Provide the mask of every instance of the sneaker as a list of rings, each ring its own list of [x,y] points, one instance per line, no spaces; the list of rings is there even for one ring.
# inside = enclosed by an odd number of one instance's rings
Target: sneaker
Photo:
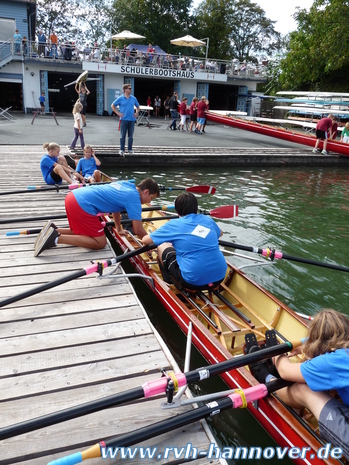
[[[328,155],[328,152],[325,150],[324,149],[321,153],[324,155]]]
[[[86,123],[85,124],[84,122],[83,127],[86,127]]]
[[[313,151],[311,152],[315,153],[319,153],[322,151],[319,149],[313,149]]]
[[[48,229],[52,227],[52,228],[57,229],[57,227],[50,219],[43,227],[36,239],[34,243],[34,249],[36,248],[37,244],[45,234],[46,233]]]
[[[128,150],[128,154],[134,154],[134,152],[131,148],[131,150]]]
[[[36,257],[40,255],[43,251],[56,246],[56,240],[59,236],[59,234],[56,229],[52,228],[49,228],[38,243],[37,244],[34,251],[34,257]]]
[[[119,153],[120,156],[123,157],[125,156],[125,152],[122,150],[120,150]]]

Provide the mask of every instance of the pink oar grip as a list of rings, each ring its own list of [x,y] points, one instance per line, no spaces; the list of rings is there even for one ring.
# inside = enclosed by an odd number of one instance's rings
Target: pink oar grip
[[[268,390],[266,386],[264,384],[260,384],[243,390],[243,393],[245,397],[247,403],[260,399],[264,397],[268,394]],[[230,395],[229,396],[234,404],[234,408],[238,408],[243,406],[244,402],[243,403],[243,398],[239,392],[237,392]]]
[[[165,391],[167,384],[167,379],[166,377],[162,377],[157,380],[151,381],[147,383],[145,383],[142,387],[144,392],[144,396],[145,398],[157,395],[165,392]],[[187,384],[185,375],[182,373],[179,373],[175,374],[176,379],[177,377],[178,387],[186,386],[185,385]]]

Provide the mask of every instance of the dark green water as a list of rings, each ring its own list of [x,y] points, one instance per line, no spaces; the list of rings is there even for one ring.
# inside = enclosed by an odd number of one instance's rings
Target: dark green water
[[[349,172],[345,169],[319,168],[234,168],[229,171],[218,169],[186,170],[180,168],[176,170],[153,169],[146,171],[133,170],[108,173],[114,176],[135,178],[137,182],[146,177],[152,177],[162,184],[168,187],[208,184],[215,186],[218,192],[213,196],[198,196],[200,208],[209,209],[224,205],[235,204],[239,205],[239,215],[236,219],[216,220],[224,233],[222,240],[233,240],[239,244],[264,248],[270,247],[290,255],[349,267]],[[323,307],[331,307],[349,315],[349,273],[280,259],[272,266],[255,267],[245,270],[255,280],[295,310],[312,315]],[[247,411],[236,410],[221,414],[210,422],[217,438],[223,445],[236,446],[275,446],[275,444]],[[159,329],[182,369],[185,349],[185,338],[145,286],[137,282],[137,291],[155,326]],[[212,379],[197,387],[198,392],[213,392],[226,386],[218,379]],[[172,192],[161,193],[161,204],[172,203],[177,195]],[[204,365],[204,361],[194,352],[192,358],[191,369]],[[245,264],[245,260],[227,257],[239,265]],[[271,463],[266,460],[252,460],[256,464]],[[245,459],[233,463],[249,463]],[[259,256],[245,253],[253,258]]]

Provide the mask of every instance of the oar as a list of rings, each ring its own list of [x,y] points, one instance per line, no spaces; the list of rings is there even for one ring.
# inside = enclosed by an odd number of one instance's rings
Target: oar
[[[293,383],[280,379],[265,384],[261,384],[236,392],[218,400],[209,403],[203,406],[165,420],[144,427],[125,434],[114,437],[96,444],[88,449],[82,452],[75,453],[64,458],[51,461],[47,465],[73,465],[89,459],[97,458],[101,457],[106,458],[117,448],[121,448],[131,446],[138,443],[142,443],[147,440],[174,430],[194,422],[217,414],[223,411],[233,408],[246,408],[248,403],[256,401],[265,397],[271,392],[287,387]]]
[[[50,220],[59,219],[63,219],[67,218],[67,214],[61,214],[61,215],[32,217],[13,218],[5,219],[0,220],[0,224],[14,223],[18,222],[33,221]],[[175,210],[175,209],[174,205],[169,205],[157,206],[153,206],[141,208],[143,212],[150,211],[154,211],[161,210],[166,211]],[[121,214],[126,213],[126,211],[122,211]],[[27,234],[24,231],[23,234]]]
[[[27,186],[27,190],[21,190],[5,192],[0,192],[0,196],[5,195],[17,194],[33,192],[40,192],[51,191],[53,190],[58,191],[62,189],[69,189],[71,190],[82,187],[89,187],[97,184],[98,185],[108,184],[112,182],[116,182],[119,180],[115,180],[92,184],[82,184],[80,183],[67,185],[69,184],[60,185],[56,184],[53,186]],[[180,190],[184,190],[195,193],[202,194],[213,194],[216,192],[216,188],[212,186],[205,185],[201,186],[194,186],[186,188],[184,187],[167,187],[160,185],[159,187],[161,192],[165,192],[167,190],[175,191]],[[126,180],[129,182],[134,182],[134,180]]]
[[[99,262],[93,263],[87,267],[83,269],[58,279],[39,286],[35,288],[6,299],[0,302],[0,308],[10,304],[26,298],[68,282],[83,276],[88,275],[95,272],[100,272],[105,268],[109,266],[114,265],[119,262],[152,249],[156,248],[155,244],[151,244],[140,248],[126,253],[117,257],[108,260],[104,260]]]
[[[267,258],[269,258],[273,261],[275,259],[284,259],[313,265],[336,270],[341,271],[349,272],[349,268],[343,266],[321,262],[316,261],[284,254],[284,253],[269,249],[269,248],[265,249],[254,247],[241,245],[230,242],[219,240],[219,244],[223,246],[251,252],[263,255]]]
[[[219,207],[209,211],[205,210],[198,210],[198,212],[205,215],[209,215],[216,218],[226,219],[238,216],[238,205],[229,205],[225,206]],[[30,229],[28,230],[16,231],[12,231],[6,232],[6,236],[14,236],[22,234],[24,235],[40,233],[41,229]],[[56,216],[43,217],[33,218],[21,218],[20,220],[26,221],[24,220],[30,221],[46,219],[48,220],[57,219],[62,219],[66,218],[66,215],[58,215]],[[144,218],[143,217],[142,222],[153,221],[158,221],[166,219],[175,219],[180,217],[177,215],[170,215],[172,216],[167,216]],[[174,206],[165,206],[160,207],[146,207],[141,211],[174,210]],[[131,222],[131,220],[125,219],[121,220],[121,224],[126,224]],[[114,222],[108,222],[103,224],[106,226],[114,226]],[[18,220],[13,221],[9,220],[9,222],[14,222]],[[126,213],[125,211],[120,213]],[[0,225],[2,222],[0,220]]]
[[[146,383],[141,386],[119,393],[75,406],[16,424],[0,428],[0,440],[23,434],[38,429],[66,421],[99,411],[104,409],[114,407],[135,400],[152,397],[166,392],[169,380],[175,382],[179,389],[187,384],[209,378],[211,376],[217,375],[266,359],[292,351],[295,348],[302,344],[301,340],[292,343],[288,342],[262,349],[255,352],[221,362],[214,365],[210,365],[185,373],[170,373],[169,376],[163,376],[155,380]]]
[[[172,191],[184,190],[190,192],[201,194],[212,194],[212,195],[216,192],[216,188],[212,186],[206,185],[201,185],[189,187],[188,188],[182,187],[166,187],[162,185],[159,185],[160,191],[164,192],[165,191],[167,190]]]

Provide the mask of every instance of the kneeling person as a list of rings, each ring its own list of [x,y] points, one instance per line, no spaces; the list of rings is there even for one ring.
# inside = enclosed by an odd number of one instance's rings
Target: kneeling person
[[[69,224],[69,228],[57,228],[50,220],[44,227],[35,241],[34,250],[34,257],[38,256],[45,250],[60,244],[64,244],[98,250],[103,249],[107,242],[103,227],[97,215],[102,212],[112,212],[116,228],[119,234],[125,235],[129,233],[121,227],[121,211],[126,211],[132,223],[134,233],[141,238],[146,235],[142,222],[142,204],[149,203],[159,195],[159,185],[153,180],[149,178],[143,180],[138,186],[126,181],[112,183],[104,185],[93,185],[87,188],[76,189],[67,195],[65,201],[65,206]]]
[[[158,254],[161,264],[165,281],[171,282],[171,278],[177,283],[184,287],[191,288],[197,288],[204,287],[210,284],[216,285],[223,280],[226,274],[227,266],[225,259],[219,248],[218,238],[223,234],[212,218],[197,213],[198,209],[198,203],[196,198],[191,192],[185,192],[178,196],[175,202],[175,209],[181,218],[171,220],[157,230],[142,238],[142,242],[146,245],[154,243],[158,246]]]

